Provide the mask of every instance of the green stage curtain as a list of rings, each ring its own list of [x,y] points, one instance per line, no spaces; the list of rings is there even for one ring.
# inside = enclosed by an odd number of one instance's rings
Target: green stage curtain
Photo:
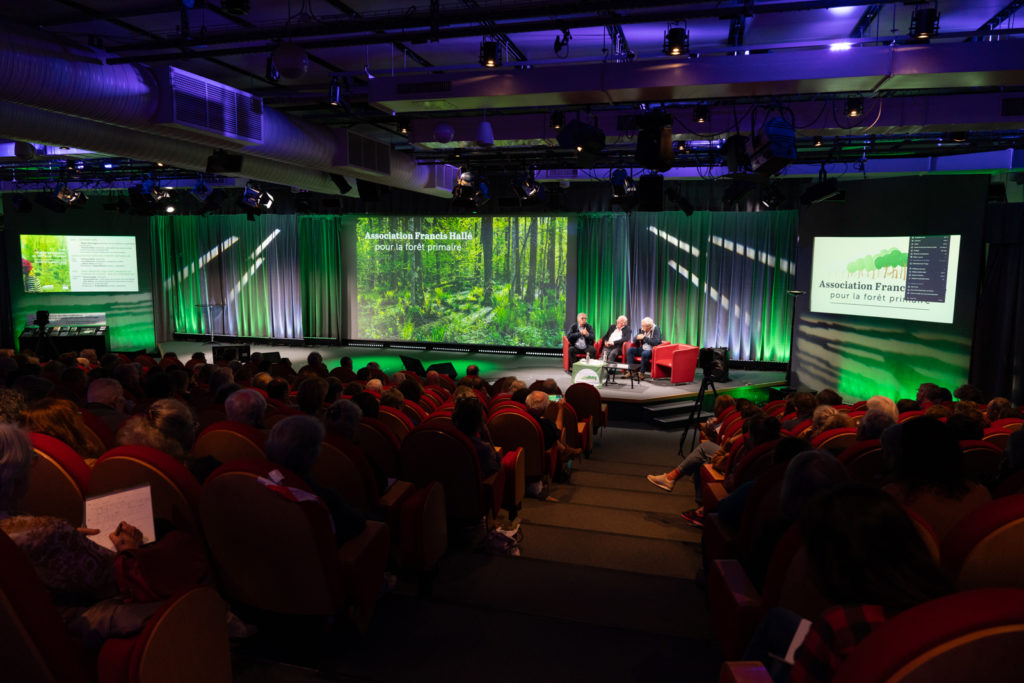
[[[695,345],[729,348],[731,359],[786,362],[789,358],[792,304],[785,292],[792,289],[795,270],[797,212],[791,211],[773,212],[697,212],[689,217],[680,212],[584,215],[578,222],[578,308],[589,313],[599,332],[621,312],[630,317],[632,327],[637,328],[642,317],[649,316],[660,326],[664,340]]]
[[[342,271],[342,219],[338,216],[308,216],[302,215],[298,223],[300,236],[299,251],[301,265],[302,323],[306,338],[315,338],[337,340],[343,336],[343,321],[346,301],[344,277]]]
[[[212,215],[208,216],[161,216],[152,218],[151,229],[160,279],[160,306],[173,324],[173,332],[282,339],[303,339],[303,318],[300,291],[298,218],[293,215],[267,215],[248,220],[246,215]]]

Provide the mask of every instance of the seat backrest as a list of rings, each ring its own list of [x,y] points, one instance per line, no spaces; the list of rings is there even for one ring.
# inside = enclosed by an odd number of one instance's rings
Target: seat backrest
[[[399,458],[400,442],[389,426],[377,419],[364,417],[357,426],[356,430],[355,443],[367,453],[372,453],[378,458],[388,478],[397,478],[399,467]]]
[[[109,449],[117,445],[115,435],[108,425],[94,413],[88,410],[82,410],[81,415],[84,423],[103,443]]]
[[[310,471],[310,479],[318,485],[334,491],[347,503],[363,511],[375,510],[379,500],[371,471],[367,480],[363,465],[369,471],[369,466],[365,461],[365,456],[352,450],[353,444],[344,444],[341,438],[336,435],[329,435],[322,444],[320,453]],[[360,457],[364,462],[359,462]]]
[[[898,423],[903,423],[909,420],[924,416],[924,411],[920,410],[912,410],[908,411],[905,411],[899,414],[898,419]]]
[[[480,465],[474,446],[465,435],[452,426],[429,422],[418,426],[407,436],[401,447],[401,479],[410,481],[419,486],[425,486],[432,481],[438,481],[443,487],[449,519],[478,519],[486,512],[487,506],[482,490]]]
[[[995,446],[1005,451],[1008,446],[1011,432],[998,429],[994,430],[990,428],[985,430],[982,440]]]
[[[239,429],[239,423],[222,421],[211,425],[201,432],[192,448],[191,454],[197,458],[210,456],[223,463],[235,460],[254,460],[267,459],[263,447],[266,435],[253,428]]]
[[[1002,587],[1024,588],[1024,495],[1019,493],[994,500],[975,510],[962,519],[944,538],[942,544],[942,560],[944,568],[956,581],[959,589]]]
[[[754,479],[771,465],[771,459],[779,440],[777,439],[765,443],[759,444],[748,450],[739,461],[733,463],[730,468],[729,476],[726,483],[727,488],[734,488],[747,481]]]
[[[84,510],[84,498],[89,489],[91,471],[79,454],[62,441],[44,434],[29,433],[30,439],[37,457],[31,467],[28,492],[18,502],[17,509],[28,514],[54,516],[65,520],[77,527],[82,525]]]
[[[835,683],[862,683],[870,681],[891,681],[903,683],[923,683],[927,681],[965,681],[974,680],[1001,681],[1018,680],[1024,663],[1024,591],[1013,589],[981,589],[952,594],[910,608],[879,625],[849,653],[832,678]]]
[[[580,420],[584,420],[589,417],[593,419],[595,426],[602,426],[603,422],[600,392],[593,386],[583,382],[573,384],[567,388],[564,395],[566,402],[570,403],[576,411]]]
[[[148,483],[151,489],[154,518],[168,521],[173,528],[197,534],[201,531],[198,517],[201,488],[197,480],[182,464],[166,453],[150,447],[141,445],[115,447],[99,458],[93,468],[89,490],[90,496]]]
[[[862,441],[856,441],[845,449],[838,457],[840,462],[844,464],[850,477],[855,481],[865,483],[877,483],[881,476],[889,466],[883,453],[880,438]]]
[[[401,443],[414,426],[410,418],[401,411],[387,406],[381,406],[380,409],[378,419],[386,425]]]
[[[785,409],[786,402],[783,398],[778,400],[770,401],[761,406],[765,415],[771,416],[780,417]]]
[[[422,406],[407,399],[404,402],[401,410],[405,414],[413,421],[418,423],[427,417],[427,411]]]
[[[284,475],[284,484],[300,489],[309,489],[297,476],[269,462],[233,461],[216,470],[203,484],[200,506],[203,528],[223,593],[229,598],[255,608],[283,614],[332,615],[343,602],[340,592],[334,536],[326,507],[317,501],[296,502],[260,483],[258,479],[276,469]]]
[[[487,427],[494,444],[506,452],[522,447],[525,455],[525,473],[527,477],[541,476],[546,470],[546,460],[543,433],[537,420],[526,412],[525,409],[509,407],[492,412],[487,421]]]
[[[848,427],[828,430],[820,433],[811,441],[813,447],[826,450],[836,455],[840,454],[848,447],[856,441],[857,429],[853,427]]]
[[[1004,430],[1012,432],[1020,430],[1024,424],[1024,419],[1020,418],[1003,418],[993,422],[990,426],[991,428]]]
[[[1004,456],[1003,449],[991,442],[975,440],[961,440],[960,446],[963,453],[968,475],[972,479],[981,483],[988,484],[995,480]]]
[[[68,633],[58,611],[27,557],[7,535],[0,530],[0,635],[0,661],[3,667],[1,677],[6,681],[42,681],[56,683],[84,683],[90,678],[85,675],[77,646]]]

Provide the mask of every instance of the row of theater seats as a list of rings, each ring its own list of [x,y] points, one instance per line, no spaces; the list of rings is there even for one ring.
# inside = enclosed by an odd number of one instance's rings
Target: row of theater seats
[[[908,609],[881,625],[851,651],[835,673],[835,681],[942,680],[1012,680],[1020,670],[1024,649],[1024,535],[1024,480],[1018,477],[1002,481],[995,500],[968,514],[940,542],[926,521],[906,509],[932,555],[958,589],[957,593]],[[763,576],[751,578],[742,560],[780,518],[781,489],[787,463],[772,464],[772,456],[778,440],[747,450],[741,442],[730,455],[724,474],[705,464],[701,472],[705,506],[703,544],[714,635],[727,661],[723,666],[719,681],[752,682],[772,680],[759,662],[738,661],[762,619],[773,607],[784,607],[813,622],[830,605],[810,580],[808,560],[798,524],[789,526],[774,545]],[[832,452],[846,467],[850,480],[877,485],[887,468],[879,439],[856,442],[856,429],[842,429],[819,433],[811,445]],[[988,428],[985,441],[960,443],[975,480],[997,472],[1004,453],[998,445],[1024,423],[1012,417]],[[727,523],[714,510],[737,486],[752,481],[739,523]],[[731,411],[723,416],[722,436],[736,434],[743,426],[738,414]],[[765,404],[763,411],[780,417],[782,401]],[[843,406],[856,421],[864,406]],[[901,422],[922,416],[917,412],[901,415]],[[803,431],[799,424],[791,433]]]

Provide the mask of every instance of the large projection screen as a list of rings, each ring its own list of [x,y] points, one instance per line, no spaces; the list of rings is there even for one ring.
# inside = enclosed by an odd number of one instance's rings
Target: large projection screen
[[[369,216],[356,219],[356,279],[357,301],[353,338],[438,343],[532,347],[556,347],[561,343],[566,307],[568,220],[565,216]]]
[[[123,292],[138,292],[139,285],[135,236],[83,235],[47,235],[21,234],[20,239],[24,292],[29,293]]]

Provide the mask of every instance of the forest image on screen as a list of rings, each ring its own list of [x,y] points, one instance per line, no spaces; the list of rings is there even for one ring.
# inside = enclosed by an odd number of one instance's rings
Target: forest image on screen
[[[384,216],[357,219],[357,338],[538,347],[555,347],[561,343],[566,302],[567,217],[502,216],[414,217]]]

